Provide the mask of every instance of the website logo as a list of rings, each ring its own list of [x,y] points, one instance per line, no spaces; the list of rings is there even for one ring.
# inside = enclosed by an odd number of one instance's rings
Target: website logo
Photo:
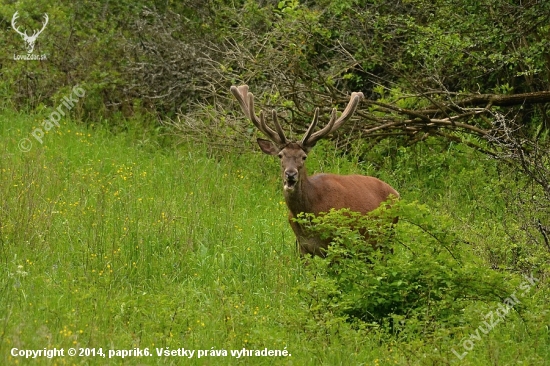
[[[33,55],[35,44],[38,37],[44,30],[49,21],[49,17],[45,12],[44,17],[43,27],[39,30],[34,30],[32,35],[27,34],[26,30],[23,32],[19,30],[19,26],[16,25],[16,21],[19,16],[18,11],[16,11],[12,18],[11,24],[13,29],[22,37],[26,44],[27,55],[14,55],[15,60],[21,59],[28,60],[44,60],[46,57],[46,55]]]

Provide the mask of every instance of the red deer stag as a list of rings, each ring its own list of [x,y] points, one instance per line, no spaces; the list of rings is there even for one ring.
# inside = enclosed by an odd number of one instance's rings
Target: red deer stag
[[[289,211],[289,218],[290,224],[296,236],[301,254],[318,255],[324,257],[330,240],[323,240],[317,236],[308,234],[300,225],[293,220],[299,213],[311,213],[315,215],[335,209],[347,208],[353,211],[364,214],[375,209],[391,195],[399,198],[399,193],[386,183],[374,177],[357,175],[316,174],[310,177],[306,174],[305,161],[308,153],[320,139],[333,132],[345,123],[354,113],[363,96],[361,92],[352,93],[350,101],[341,116],[337,118],[336,111],[334,107],[329,123],[316,133],[312,133],[318,121],[319,109],[315,110],[313,120],[300,142],[288,141],[278,121],[276,111],[271,112],[275,130],[266,125],[263,112],[257,117],[254,111],[254,99],[253,94],[248,92],[248,85],[231,86],[230,91],[237,99],[245,115],[251,120],[253,124],[271,140],[258,139],[257,142],[264,153],[278,156],[281,162],[281,167],[285,200]]]

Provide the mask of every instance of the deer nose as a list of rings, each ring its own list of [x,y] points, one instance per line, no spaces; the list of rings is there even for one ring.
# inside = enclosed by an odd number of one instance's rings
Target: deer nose
[[[285,173],[285,178],[290,181],[295,181],[297,180],[298,172],[295,170],[286,170]]]

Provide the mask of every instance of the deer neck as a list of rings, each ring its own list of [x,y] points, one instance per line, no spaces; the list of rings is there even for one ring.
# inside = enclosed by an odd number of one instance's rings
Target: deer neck
[[[310,197],[311,191],[311,183],[304,168],[302,172],[299,180],[294,190],[292,191],[284,191],[284,195],[287,206],[291,213],[296,216],[300,213],[313,213],[313,209],[311,203]]]

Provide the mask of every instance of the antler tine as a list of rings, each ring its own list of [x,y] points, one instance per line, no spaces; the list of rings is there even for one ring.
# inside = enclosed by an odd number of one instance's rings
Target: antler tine
[[[248,85],[242,85],[238,87],[231,86],[230,91],[237,99],[245,115],[251,120],[254,125],[270,139],[278,145],[282,145],[287,143],[287,140],[281,127],[277,119],[275,111],[273,111],[274,121],[277,132],[266,125],[263,113],[263,111],[260,112],[260,119],[255,115],[254,106],[254,98],[253,94],[248,92]]]
[[[15,22],[16,20],[19,16],[18,11],[16,11],[13,16],[12,19],[11,23],[12,27],[16,32],[22,36],[24,36],[27,34],[20,31],[19,32],[19,27],[16,27],[16,23]]]
[[[253,111],[254,107],[253,98],[253,94],[248,92],[248,85],[242,85],[238,87],[234,86],[231,86],[230,90],[239,103],[246,117],[248,117],[252,122],[258,129],[262,130],[260,118],[259,120]]]
[[[300,142],[300,145],[304,146],[304,145],[310,137],[312,133],[318,122],[319,110],[319,108],[316,108],[314,112],[314,116],[312,121],[308,129]],[[334,117],[335,110],[333,110],[333,115]],[[334,118],[331,118],[331,122],[332,120]]]
[[[313,134],[307,139],[303,139],[302,145],[304,146],[313,147],[318,140],[331,133],[337,129],[342,125],[353,115],[357,108],[359,103],[364,97],[362,92],[353,92],[351,96],[350,100],[348,104],[344,110],[340,118],[336,119],[336,111],[335,107],[332,111],[331,119],[328,124],[321,130]],[[310,133],[308,128],[308,132],[306,134]]]
[[[247,100],[248,86],[246,85],[242,85],[238,87],[234,86],[231,86],[230,91],[232,93],[239,103],[246,117],[250,117],[249,109],[247,104]],[[253,121],[255,125],[257,124]]]
[[[41,30],[35,32],[35,34],[36,36],[40,34],[45,28],[48,23],[49,19],[48,15],[46,14],[44,14],[45,23],[43,25]]]
[[[322,129],[319,131],[311,135],[311,137],[302,143],[302,146],[306,146],[313,147],[316,143],[319,140],[328,134],[334,129],[333,127],[336,121],[336,108],[333,108],[331,113],[331,117],[328,124]]]
[[[333,128],[334,130],[338,128],[352,116],[355,112],[358,106],[360,101],[364,98],[364,96],[362,92],[352,92],[352,94],[350,98],[350,102],[348,104],[340,117],[335,123],[334,127]]]
[[[278,121],[278,119],[277,114],[275,110],[272,110],[272,119],[275,126],[275,128],[280,140],[280,144],[284,145],[288,144],[288,141]],[[264,126],[267,128],[270,128],[266,126]]]
[[[284,142],[286,139],[282,133],[282,141],[279,137],[280,135],[268,126],[265,122],[263,111],[260,111],[260,123],[258,127],[261,132],[262,132],[270,139],[278,145],[284,144]],[[252,93],[248,93],[249,99],[249,106],[250,118],[257,121],[258,119],[255,114],[254,109],[254,98]],[[282,130],[275,119],[276,126],[282,132]]]

